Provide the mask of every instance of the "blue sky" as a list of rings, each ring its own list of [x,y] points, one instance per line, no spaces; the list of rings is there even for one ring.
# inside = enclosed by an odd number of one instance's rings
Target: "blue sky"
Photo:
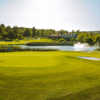
[[[84,30],[100,30],[100,12],[99,14],[100,6],[100,0],[0,0],[0,24],[10,25],[12,26],[16,25],[20,26],[31,27],[35,26],[37,28],[51,28],[59,30],[60,29],[65,29],[71,31],[72,29],[77,30],[77,29]]]

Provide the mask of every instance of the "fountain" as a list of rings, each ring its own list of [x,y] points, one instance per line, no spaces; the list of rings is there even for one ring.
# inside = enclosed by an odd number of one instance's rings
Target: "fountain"
[[[74,47],[75,51],[88,51],[89,49],[89,45],[87,43],[83,43],[77,42],[79,43],[74,44]]]

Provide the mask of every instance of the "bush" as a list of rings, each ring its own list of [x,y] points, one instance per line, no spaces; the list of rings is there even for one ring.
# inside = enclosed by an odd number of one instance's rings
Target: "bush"
[[[98,51],[100,51],[100,48],[95,49]]]
[[[66,43],[66,40],[62,38],[57,41],[60,43]]]

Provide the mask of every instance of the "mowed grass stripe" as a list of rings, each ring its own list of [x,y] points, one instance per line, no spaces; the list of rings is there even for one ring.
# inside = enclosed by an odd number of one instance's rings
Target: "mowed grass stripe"
[[[99,68],[100,62],[98,61],[92,61],[80,59],[77,58],[77,56],[90,56],[99,57],[100,53],[98,52],[89,53],[75,52],[17,52],[13,53],[6,53],[6,56],[2,56],[5,54],[1,52],[0,57],[0,99],[3,100],[52,100],[78,100],[76,99],[81,100],[82,97],[86,100],[96,100],[93,98],[93,93],[91,93],[91,92],[93,88],[95,99],[96,97],[100,98],[99,93],[98,91],[96,95],[96,91],[100,85],[100,66]],[[89,93],[89,97],[85,96],[84,97],[86,90],[88,95]],[[23,66],[20,65],[24,64],[23,65]]]

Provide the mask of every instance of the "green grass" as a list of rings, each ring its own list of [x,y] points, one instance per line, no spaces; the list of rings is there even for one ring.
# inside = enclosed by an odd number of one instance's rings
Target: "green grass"
[[[35,43],[39,42],[43,43],[42,42],[52,43],[53,41],[53,40],[45,38],[40,38],[42,39],[31,39],[27,40],[29,39],[19,40],[15,41],[17,40],[11,41],[7,42],[9,41],[0,41],[0,45],[6,45],[19,44],[26,44],[32,42],[37,42]]]
[[[0,100],[100,100],[100,61],[93,61],[81,59],[77,58],[77,56],[100,57],[100,52],[94,52],[90,53],[82,52],[61,52],[58,51],[54,52],[20,52],[4,53],[0,53]]]

